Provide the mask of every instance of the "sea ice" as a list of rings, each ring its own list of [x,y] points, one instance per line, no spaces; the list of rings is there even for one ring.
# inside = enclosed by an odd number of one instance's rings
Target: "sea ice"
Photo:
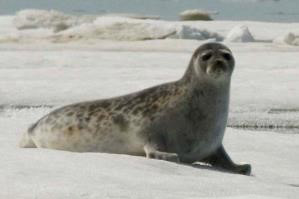
[[[60,41],[78,39],[99,39],[122,40],[141,40],[162,39],[166,38],[176,33],[175,25],[167,24],[162,22],[156,21],[134,19],[115,17],[99,17],[92,23],[82,24],[69,29],[55,35],[54,37]]]
[[[196,28],[188,25],[182,25],[177,27],[177,31],[175,35],[173,36],[171,36],[171,38],[186,39],[206,40],[209,39],[215,39],[215,41],[222,41],[223,39],[223,37],[217,33],[215,32],[213,32],[203,29]]]
[[[239,26],[237,26],[232,29],[227,35],[225,39],[226,42],[254,42],[255,40],[252,35],[247,26],[243,25]]]
[[[95,18],[96,17],[88,16],[80,16],[80,17],[68,15],[65,14],[55,10],[48,10],[28,9],[26,10],[22,10],[17,13],[15,18],[14,19],[14,24],[17,28],[21,30],[24,29],[47,28],[52,29],[56,32],[58,32],[69,28],[70,27],[82,24],[83,23],[91,23]]]
[[[284,44],[296,46],[299,46],[299,34],[297,34],[297,35],[291,32],[289,32],[285,34],[274,39],[273,42],[279,44]]]
[[[47,42],[68,42],[80,40],[106,39],[109,40],[149,40],[173,38],[184,39],[191,39],[195,40],[210,39],[219,41],[227,35],[226,41],[235,42],[241,42],[264,41],[271,42],[276,38],[285,34],[286,31],[295,33],[299,31],[299,25],[295,23],[274,23],[243,21],[244,27],[240,26],[240,22],[236,21],[173,21],[153,20],[147,19],[143,20],[133,19],[135,15],[119,17],[115,16],[77,16],[69,15],[57,11],[35,10],[30,9],[18,12],[16,16],[0,16],[0,23],[1,27],[0,32],[0,43],[23,42],[40,42],[41,40]],[[246,27],[251,27],[249,31]],[[140,18],[137,14],[136,18]]]

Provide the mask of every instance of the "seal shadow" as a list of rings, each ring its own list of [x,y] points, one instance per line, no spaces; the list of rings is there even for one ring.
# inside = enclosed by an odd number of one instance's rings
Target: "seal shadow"
[[[211,165],[204,163],[200,162],[196,162],[196,163],[189,164],[183,163],[177,163],[185,166],[193,167],[194,168],[201,169],[205,170],[218,172],[232,174],[238,174],[221,168],[211,166]],[[255,177],[255,175],[251,174],[249,175],[243,175],[246,176],[251,177]]]
[[[287,184],[287,185],[292,187],[299,188],[299,184]]]

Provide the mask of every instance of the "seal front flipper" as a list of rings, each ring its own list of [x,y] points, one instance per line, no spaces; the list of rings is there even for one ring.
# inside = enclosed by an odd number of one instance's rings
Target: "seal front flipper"
[[[250,175],[251,171],[251,165],[247,164],[239,165],[234,163],[230,158],[226,152],[223,146],[221,146],[211,155],[200,161],[203,162],[208,163],[215,167],[229,171],[235,173],[237,173],[245,175]]]
[[[171,153],[159,151],[154,147],[150,145],[145,145],[144,148],[145,154],[146,152],[146,157],[152,159],[157,159],[169,161],[174,162],[180,162],[179,159],[178,155],[175,153]]]

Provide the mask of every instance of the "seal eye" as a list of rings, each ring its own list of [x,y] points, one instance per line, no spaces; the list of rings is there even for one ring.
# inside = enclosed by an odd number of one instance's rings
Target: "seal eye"
[[[228,61],[230,61],[232,58],[231,54],[229,53],[223,53],[223,57]]]
[[[212,53],[205,53],[207,54],[203,54],[201,57],[201,58],[203,61],[207,61],[212,57]]]

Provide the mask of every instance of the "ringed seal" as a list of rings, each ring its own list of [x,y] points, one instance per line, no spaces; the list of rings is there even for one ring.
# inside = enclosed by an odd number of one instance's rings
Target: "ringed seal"
[[[74,104],[57,109],[43,117],[30,127],[23,137],[20,143],[20,147],[32,147],[47,148],[79,152],[100,152],[136,155],[144,155],[148,158],[160,159],[185,163],[204,162],[216,167],[235,173],[250,175],[251,168],[249,164],[240,165],[233,163],[223,147],[222,142],[228,118],[229,98],[231,77],[234,67],[234,58],[231,51],[225,46],[219,43],[206,43],[198,48],[194,53],[183,77],[177,81],[163,84],[134,93],[118,97]]]

